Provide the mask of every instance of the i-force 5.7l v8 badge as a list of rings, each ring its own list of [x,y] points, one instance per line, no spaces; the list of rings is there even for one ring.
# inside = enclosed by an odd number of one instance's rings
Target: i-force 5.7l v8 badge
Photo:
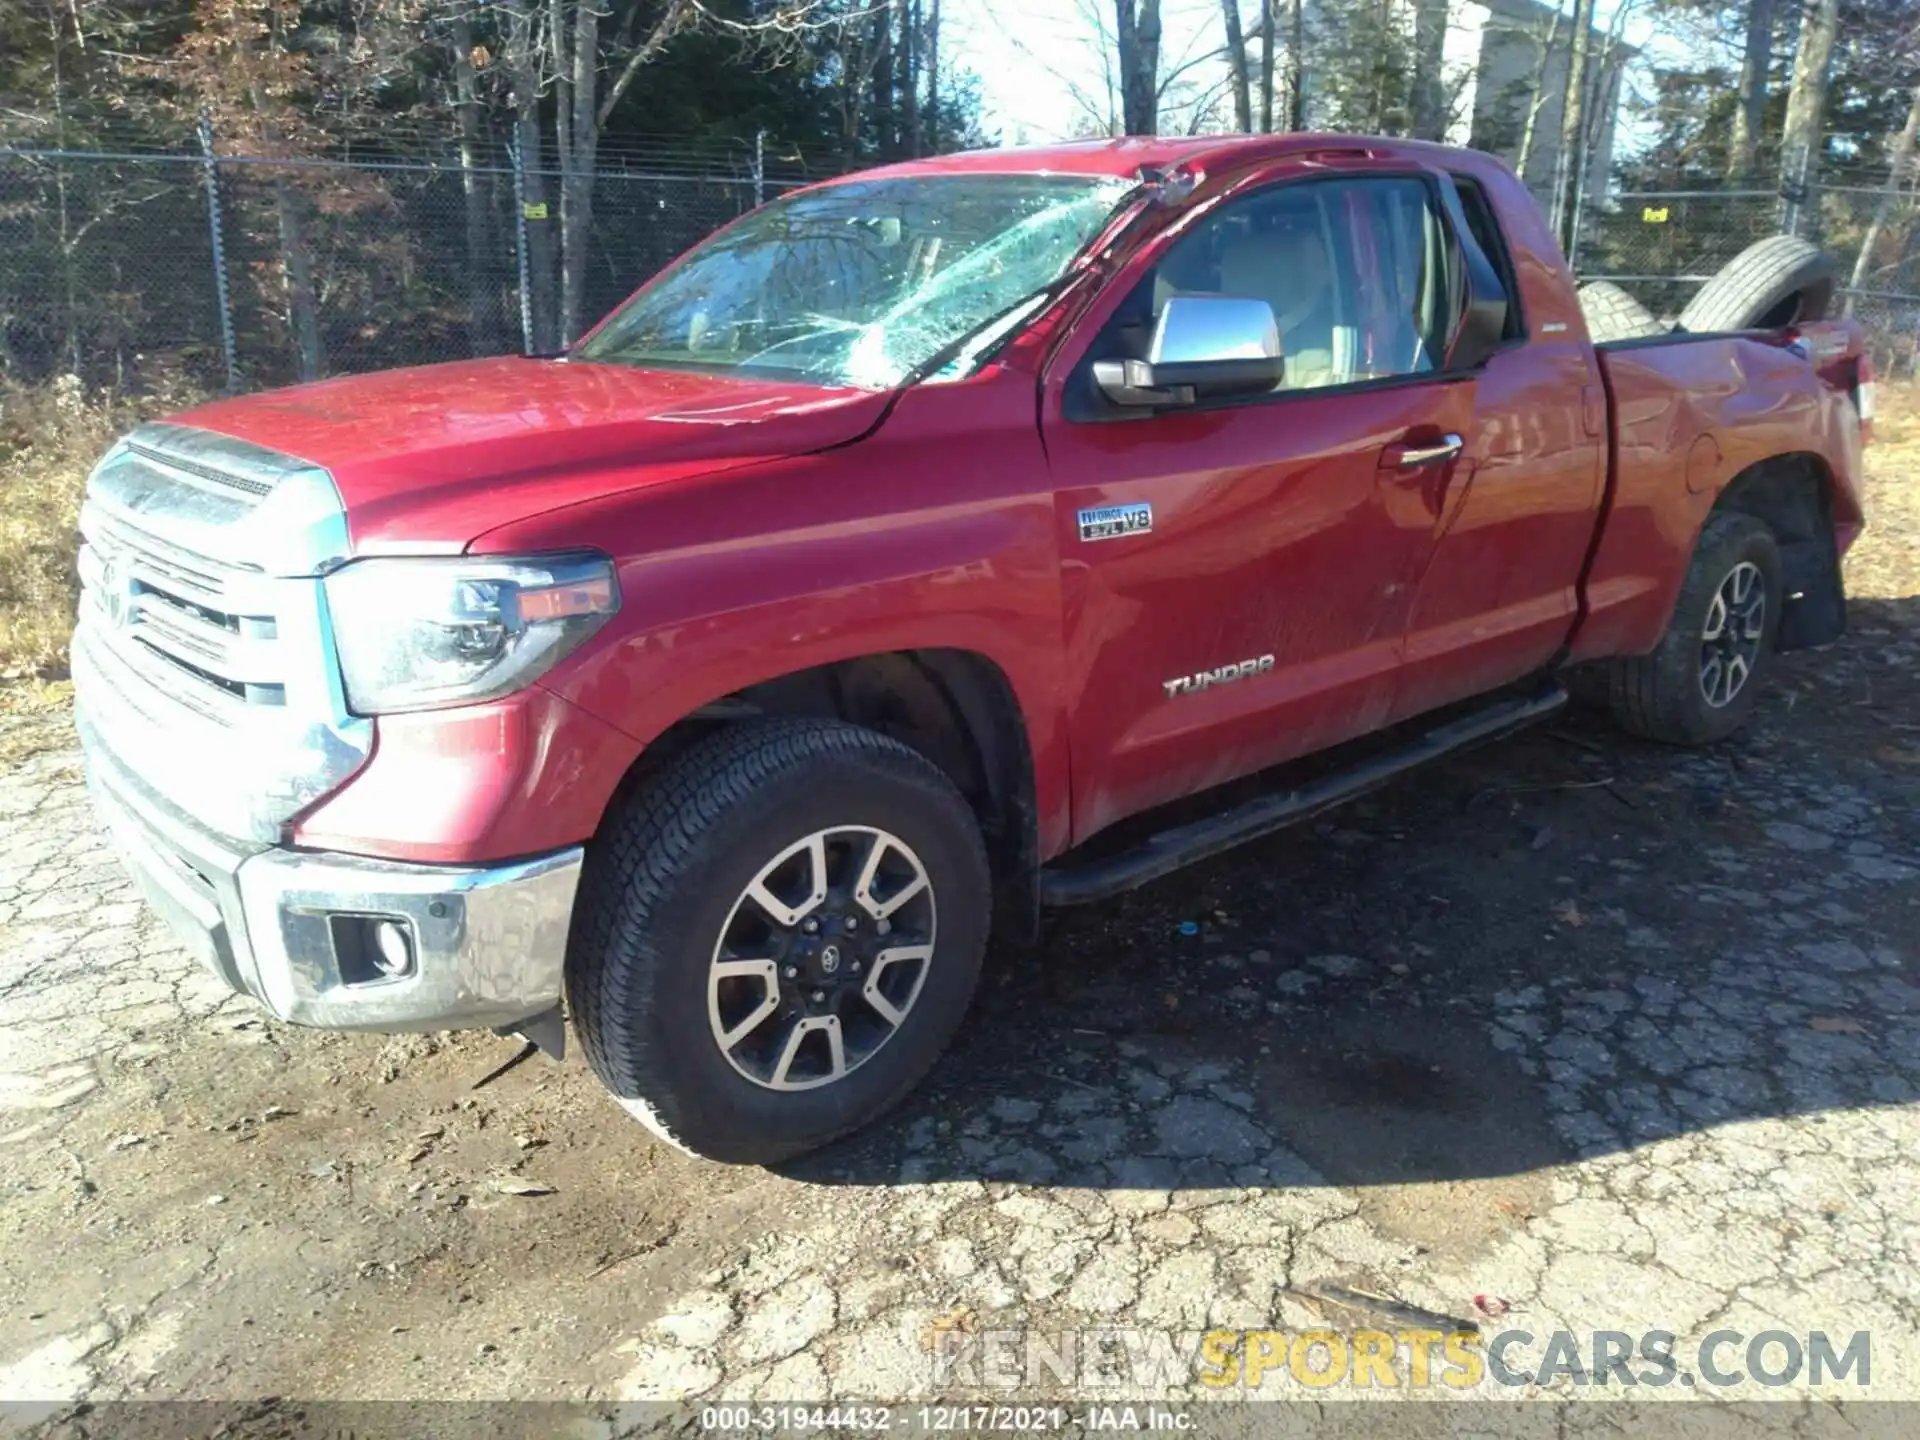
[[[1153,525],[1151,504],[1133,503],[1123,505],[1088,508],[1078,511],[1079,537],[1083,542],[1105,540],[1150,533]]]

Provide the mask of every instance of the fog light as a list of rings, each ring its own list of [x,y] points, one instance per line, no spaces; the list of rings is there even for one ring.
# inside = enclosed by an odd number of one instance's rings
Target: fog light
[[[408,920],[376,915],[336,914],[327,917],[339,980],[346,986],[382,984],[417,973],[416,944],[413,930]]]
[[[381,974],[390,978],[399,977],[411,973],[414,964],[412,941],[407,927],[397,921],[378,921],[374,926],[375,953],[372,958],[374,966]]]

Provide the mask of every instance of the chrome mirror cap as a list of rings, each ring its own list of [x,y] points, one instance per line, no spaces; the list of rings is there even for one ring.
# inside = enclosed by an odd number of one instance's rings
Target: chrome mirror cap
[[[1273,309],[1265,300],[1215,295],[1178,295],[1166,300],[1156,321],[1147,359],[1109,359],[1093,362],[1093,380],[1110,404],[1139,412],[1193,405],[1201,401],[1256,396],[1272,390],[1285,378],[1281,342]]]
[[[1147,359],[1154,365],[1237,360],[1278,358],[1283,352],[1273,307],[1265,300],[1232,296],[1178,295],[1168,298],[1159,313]]]

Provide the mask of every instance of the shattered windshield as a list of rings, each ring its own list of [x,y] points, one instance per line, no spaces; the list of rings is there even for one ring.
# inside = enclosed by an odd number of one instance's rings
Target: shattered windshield
[[[626,303],[573,353],[583,361],[800,379],[824,385],[889,389],[943,350],[1049,285],[1101,227],[1133,182],[1105,177],[1021,175],[951,175],[845,182],[776,201],[704,243]]]

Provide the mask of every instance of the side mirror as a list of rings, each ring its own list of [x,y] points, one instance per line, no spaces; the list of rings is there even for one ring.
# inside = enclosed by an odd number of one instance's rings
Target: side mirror
[[[1094,363],[1093,379],[1110,401],[1123,406],[1150,407],[1190,405],[1201,399],[1257,394],[1275,388],[1285,376],[1282,348],[1274,313],[1267,301],[1237,297],[1187,295],[1170,297],[1162,307],[1145,360],[1105,360]]]
[[[1442,198],[1457,244],[1464,304],[1451,332],[1444,368],[1455,372],[1476,370],[1502,345],[1511,298],[1500,275],[1476,239],[1453,180],[1443,176],[1441,183]]]
[[[1508,300],[1490,269],[1487,277],[1492,279],[1494,288],[1488,292],[1469,267],[1466,303],[1456,329],[1446,368],[1455,371],[1471,371],[1482,365],[1502,344],[1505,330]]]

